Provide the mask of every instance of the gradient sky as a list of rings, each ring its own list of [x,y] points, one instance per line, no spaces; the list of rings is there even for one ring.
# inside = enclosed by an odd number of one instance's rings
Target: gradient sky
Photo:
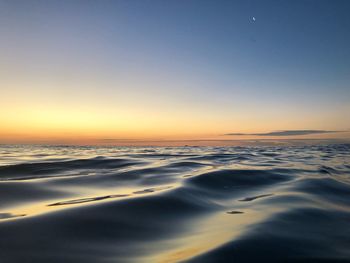
[[[30,1],[0,0],[0,143],[20,142],[57,141],[72,138],[82,140],[127,139],[232,139],[237,138],[227,133],[266,133],[278,130],[350,130],[350,1],[329,0],[251,1],[132,0],[100,1]],[[349,132],[319,135],[327,138],[334,137],[349,138]]]

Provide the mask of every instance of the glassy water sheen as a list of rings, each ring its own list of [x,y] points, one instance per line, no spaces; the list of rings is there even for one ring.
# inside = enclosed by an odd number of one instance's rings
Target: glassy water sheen
[[[104,147],[0,146],[0,261],[4,263],[11,262],[103,262],[241,262],[350,261],[350,144],[335,145],[272,147],[176,147],[172,148]]]

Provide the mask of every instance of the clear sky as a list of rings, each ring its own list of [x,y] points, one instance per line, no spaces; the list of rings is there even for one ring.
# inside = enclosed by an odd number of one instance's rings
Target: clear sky
[[[282,130],[307,130],[342,131],[350,129],[350,1],[330,0],[251,1],[247,0],[214,1],[170,0],[62,1],[0,0],[0,143],[14,142],[61,141],[68,139],[80,140],[131,139],[151,140],[178,139],[232,139],[265,137],[256,134]],[[299,135],[304,138],[325,137],[349,138],[349,132]],[[242,136],[237,133],[249,133]]]

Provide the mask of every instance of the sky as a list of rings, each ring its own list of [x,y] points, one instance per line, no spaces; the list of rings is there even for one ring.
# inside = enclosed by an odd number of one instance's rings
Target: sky
[[[0,0],[0,143],[75,142],[116,142],[120,140],[220,140],[281,138],[279,131],[285,131],[283,138],[350,138],[350,1],[332,0],[223,1],[165,0],[68,1]]]

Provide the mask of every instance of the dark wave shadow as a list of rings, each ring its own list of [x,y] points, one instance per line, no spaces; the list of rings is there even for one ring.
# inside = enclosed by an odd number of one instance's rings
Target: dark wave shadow
[[[267,197],[274,195],[275,194],[262,194],[264,195],[251,196],[253,197],[248,197],[238,200],[239,201],[243,202],[247,202],[262,198]]]
[[[124,194],[120,194],[122,195],[109,195],[96,197],[86,198],[77,199],[65,201],[54,203],[47,205],[48,206],[59,206],[64,205],[79,204],[84,203],[98,201],[113,198],[117,198],[129,196],[130,195]]]
[[[0,220],[5,219],[15,218],[20,217],[26,216],[26,214],[20,214],[4,213],[0,213]]]

